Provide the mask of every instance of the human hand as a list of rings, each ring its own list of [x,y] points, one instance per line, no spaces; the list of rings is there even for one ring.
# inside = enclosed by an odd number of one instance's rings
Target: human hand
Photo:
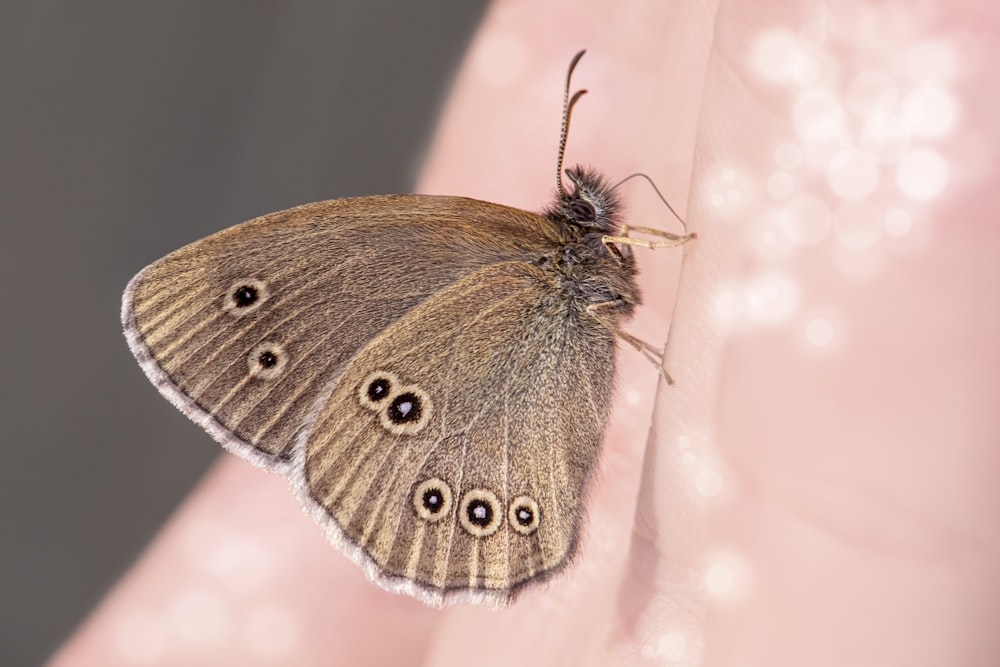
[[[549,2],[495,4],[474,43],[445,113],[421,182],[420,191],[465,195],[537,210],[550,197],[564,68],[576,49],[588,48],[574,82],[591,90],[576,109],[566,163],[589,162],[614,178],[642,169],[653,177],[700,237],[688,246],[678,288],[679,251],[637,249],[645,301],[630,331],[651,342],[660,343],[674,314],[666,363],[677,384],[666,389],[643,357],[623,347],[617,393],[579,559],[560,577],[501,611],[462,606],[439,611],[378,589],[322,538],[283,481],[227,456],[218,463],[145,554],[52,664],[528,664],[967,665],[1000,663],[992,628],[999,575],[996,425],[998,317],[990,288],[998,282],[994,225],[984,224],[990,207],[969,137],[978,132],[987,155],[997,146],[997,123],[977,96],[990,72],[953,30],[996,27],[995,17],[973,17],[974,4],[949,5],[949,33],[935,17],[856,3],[820,22],[805,3],[702,4]],[[932,90],[930,112],[900,140],[894,125],[865,124],[879,103],[894,113],[912,90]],[[629,223],[668,228],[676,224],[641,181],[625,185]],[[930,147],[952,168],[946,187],[934,198],[934,164],[895,184],[907,154]],[[962,112],[949,134],[933,135],[950,95]],[[939,73],[949,50],[958,55],[962,74]]]

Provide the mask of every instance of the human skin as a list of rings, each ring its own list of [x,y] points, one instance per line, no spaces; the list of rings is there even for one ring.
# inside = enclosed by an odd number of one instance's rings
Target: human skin
[[[915,4],[905,10],[845,2],[822,23],[816,6],[795,2],[593,2],[501,2],[491,7],[455,84],[419,183],[420,192],[459,194],[537,210],[551,197],[562,80],[571,55],[586,46],[574,83],[591,91],[576,105],[566,163],[590,163],[615,179],[638,170],[648,173],[700,237],[682,250],[637,250],[645,302],[629,331],[659,346],[671,331],[665,362],[676,384],[667,388],[643,356],[622,345],[615,401],[579,557],[565,574],[500,611],[459,605],[440,611],[380,590],[333,548],[300,509],[286,482],[227,455],[218,462],[139,560],[55,656],[51,665],[391,664],[395,665],[632,664],[789,666],[1000,665],[1000,419],[1000,315],[994,290],[1000,282],[995,201],[988,186],[1000,134],[990,95],[999,13],[988,3]],[[941,104],[899,150],[858,130],[880,90],[894,90],[897,101],[929,81],[960,110],[949,127]],[[679,224],[641,180],[623,186],[629,223],[680,231]],[[941,180],[912,181],[899,170],[908,149],[935,150],[951,171],[940,194],[930,196]],[[880,156],[876,163],[852,152],[846,169],[837,156],[856,146]],[[869,95],[864,80],[883,86]]]

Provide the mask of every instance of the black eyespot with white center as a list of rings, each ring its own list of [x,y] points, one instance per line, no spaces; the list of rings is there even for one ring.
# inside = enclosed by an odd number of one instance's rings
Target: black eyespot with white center
[[[439,513],[443,504],[443,499],[440,490],[436,488],[432,488],[426,490],[422,496],[421,501],[423,506],[429,513],[434,514]]]
[[[395,424],[400,425],[411,423],[419,420],[422,415],[422,403],[419,397],[413,392],[405,392],[395,397],[390,404],[387,410],[387,415],[390,421]]]
[[[377,403],[383,400],[388,396],[392,386],[391,382],[386,378],[382,377],[376,379],[369,383],[366,391],[368,399],[373,403]]]
[[[490,525],[493,521],[493,506],[489,503],[483,500],[472,500],[466,508],[468,521],[477,527],[482,528]]]
[[[500,505],[496,495],[486,489],[474,489],[467,492],[463,497],[459,510],[459,522],[466,531],[476,537],[486,537],[496,532],[502,522]]]
[[[413,506],[418,516],[423,519],[430,522],[436,522],[448,515],[451,511],[452,495],[449,485],[439,478],[431,478],[421,483],[415,488],[412,498]]]
[[[433,413],[432,403],[428,394],[417,385],[405,385],[397,381],[391,374],[385,373],[372,374],[362,388],[361,402],[368,408],[378,412],[381,425],[392,433],[402,435],[411,435],[420,431],[429,423]],[[385,385],[379,380],[386,380]]]
[[[249,306],[256,302],[258,298],[258,292],[256,288],[250,285],[242,285],[235,290],[232,296],[237,308],[244,308]]]
[[[271,380],[281,375],[286,368],[288,361],[288,354],[284,347],[274,342],[264,342],[255,347],[247,357],[248,365],[251,376],[263,380]]]
[[[390,396],[399,389],[400,383],[394,374],[380,370],[371,374],[359,385],[357,394],[359,402],[365,407],[378,413],[384,409]]]
[[[245,279],[232,284],[224,296],[223,309],[230,315],[236,317],[243,317],[257,311],[268,300],[270,295],[266,283],[257,279]]]
[[[521,496],[514,499],[511,503],[508,514],[508,519],[513,529],[519,533],[526,535],[532,534],[538,527],[541,519],[539,508],[535,500],[528,496]]]

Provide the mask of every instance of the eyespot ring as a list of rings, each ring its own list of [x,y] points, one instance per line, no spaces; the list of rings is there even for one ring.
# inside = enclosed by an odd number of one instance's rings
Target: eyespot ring
[[[458,511],[460,524],[470,534],[476,537],[486,537],[496,532],[502,521],[501,506],[495,494],[485,489],[473,489],[464,494]]]
[[[514,530],[523,535],[529,535],[535,532],[540,524],[540,511],[538,505],[535,500],[528,496],[519,496],[512,501],[509,508],[508,517],[510,524]]]
[[[421,483],[415,488],[412,498],[413,507],[420,518],[430,522],[437,522],[450,514],[452,502],[452,494],[449,485],[439,478],[430,478]]]
[[[397,392],[391,394],[388,404],[380,405],[379,419],[382,426],[392,433],[403,435],[412,435],[421,431],[429,422],[432,417],[433,411],[432,401],[426,392],[415,385],[407,385],[399,388]]]

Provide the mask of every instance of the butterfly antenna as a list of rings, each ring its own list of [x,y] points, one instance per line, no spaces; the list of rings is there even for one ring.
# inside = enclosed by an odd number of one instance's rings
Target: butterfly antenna
[[[612,187],[613,190],[618,188],[626,182],[637,177],[645,179],[668,209],[681,224],[684,228],[685,232],[687,231],[686,224],[682,217],[676,212],[660,191],[653,180],[646,173],[637,172],[626,177]]]
[[[571,78],[575,68],[586,51],[581,49],[573,58],[569,66],[566,78],[561,129],[557,165],[557,190],[560,197],[564,197],[566,193],[563,185],[562,170],[569,128],[572,109],[580,97],[586,93],[586,89],[581,89],[570,95],[571,85]]]

